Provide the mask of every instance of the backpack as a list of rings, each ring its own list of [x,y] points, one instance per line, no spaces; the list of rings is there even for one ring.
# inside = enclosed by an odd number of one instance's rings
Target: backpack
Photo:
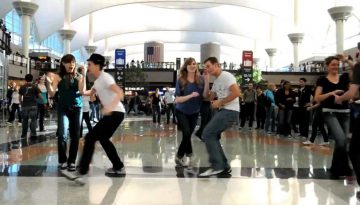
[[[269,92],[266,92],[265,97],[265,102],[264,102],[266,107],[271,107],[272,103],[271,99],[267,96],[267,93],[270,92],[272,91],[267,91]]]

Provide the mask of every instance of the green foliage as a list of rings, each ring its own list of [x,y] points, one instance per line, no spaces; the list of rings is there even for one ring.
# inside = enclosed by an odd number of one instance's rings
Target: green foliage
[[[258,83],[262,81],[262,74],[261,70],[257,69],[253,69],[253,81],[254,83]],[[243,74],[239,73],[235,75],[236,80],[238,85],[241,85],[242,83],[242,75]]]

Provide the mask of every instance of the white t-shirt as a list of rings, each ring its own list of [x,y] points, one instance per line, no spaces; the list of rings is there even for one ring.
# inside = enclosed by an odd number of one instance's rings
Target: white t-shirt
[[[83,112],[90,112],[90,107],[89,103],[90,99],[90,96],[87,96],[83,95],[82,98],[83,108]]]
[[[224,71],[222,71],[220,75],[216,78],[213,84],[211,91],[216,93],[218,99],[223,99],[229,96],[230,94],[230,86],[234,84],[237,85],[235,77],[231,73]],[[238,97],[236,98],[230,102],[226,103],[223,108],[226,109],[235,111],[239,112],[240,108],[239,107],[239,99]]]
[[[12,94],[12,99],[11,103],[18,104],[20,104],[19,97],[19,92],[18,91],[14,91]]]
[[[116,84],[114,79],[110,74],[103,71],[102,72],[99,77],[95,80],[93,88],[96,90],[96,94],[97,94],[101,102],[101,103],[104,107],[109,106],[112,102],[116,95],[110,88],[111,85]],[[125,110],[123,104],[119,101],[118,105],[115,107],[113,111],[124,112],[125,114]]]
[[[175,100],[175,97],[173,92],[171,91],[167,91],[164,95],[164,100],[165,100],[167,104],[173,104]]]

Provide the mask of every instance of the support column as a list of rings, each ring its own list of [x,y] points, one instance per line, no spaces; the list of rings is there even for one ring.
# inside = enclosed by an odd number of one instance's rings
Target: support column
[[[273,58],[275,55],[277,51],[277,49],[275,48],[268,48],[264,50],[267,52],[267,53],[269,57],[269,67],[272,68],[273,68],[274,64],[273,66]]]
[[[258,65],[260,61],[260,58],[253,58],[254,64],[255,65],[254,68],[258,68]]]
[[[150,42],[146,42],[144,45],[144,58],[145,62],[150,63],[164,62],[164,45],[162,42],[152,41]]]
[[[338,54],[342,54],[344,50],[344,22],[352,15],[352,11],[353,7],[349,6],[338,6],[340,7],[335,7],[328,9],[328,11],[332,19],[335,21],[336,25],[336,43],[337,49],[336,49]]]
[[[304,35],[303,33],[290,33],[292,34],[288,34],[288,36],[293,45],[293,55],[294,59],[293,64],[296,71],[298,71],[299,67],[299,46],[302,42]]]
[[[30,73],[29,61],[28,56],[29,58],[29,43],[31,19],[33,15],[34,15],[38,8],[38,5],[34,3],[30,2],[19,1],[15,1],[14,3],[13,1],[13,6],[19,16],[21,16],[22,22],[22,51],[23,55],[27,58],[27,73]]]
[[[66,54],[70,54],[71,52],[71,42],[76,33],[76,31],[75,30],[67,29],[63,29],[58,31],[63,41],[64,45],[64,49],[63,53]]]
[[[88,55],[89,56],[95,52],[97,48],[97,46],[92,46],[88,45],[83,47],[85,48],[85,49]]]
[[[213,42],[209,42],[207,43],[201,44],[200,54],[201,58],[201,63],[204,63],[205,60],[210,57],[216,57],[220,63],[220,44],[218,43]]]

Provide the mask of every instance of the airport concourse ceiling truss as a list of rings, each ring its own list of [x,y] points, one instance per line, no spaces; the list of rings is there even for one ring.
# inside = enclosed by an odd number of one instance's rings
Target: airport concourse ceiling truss
[[[297,32],[305,33],[304,48],[308,45],[315,49],[320,50],[327,46],[331,46],[335,39],[335,24],[330,17],[327,10],[333,6],[350,5],[354,7],[353,16],[348,20],[345,30],[345,37],[359,39],[360,23],[359,24],[360,6],[360,0],[298,0],[298,26],[294,26],[294,0],[187,0],[181,1],[159,0],[70,0],[71,14],[71,29],[75,30],[76,34],[72,42],[72,50],[77,50],[88,44],[89,34],[89,14],[92,13],[93,25],[94,43],[98,48],[97,52],[104,52],[105,46],[105,39],[107,39],[107,50],[113,50],[117,48],[125,48],[134,53],[143,51],[143,43],[147,41],[161,41],[165,43],[165,49],[176,50],[199,51],[199,45],[208,42],[218,42],[225,47],[224,51],[230,53],[236,50],[258,50],[265,53],[264,48],[275,46],[279,48],[288,49],[292,46],[286,34]],[[40,6],[33,17],[41,41],[64,27],[64,0],[31,0]],[[12,4],[13,0],[1,0],[0,7],[0,18],[13,9]]]

